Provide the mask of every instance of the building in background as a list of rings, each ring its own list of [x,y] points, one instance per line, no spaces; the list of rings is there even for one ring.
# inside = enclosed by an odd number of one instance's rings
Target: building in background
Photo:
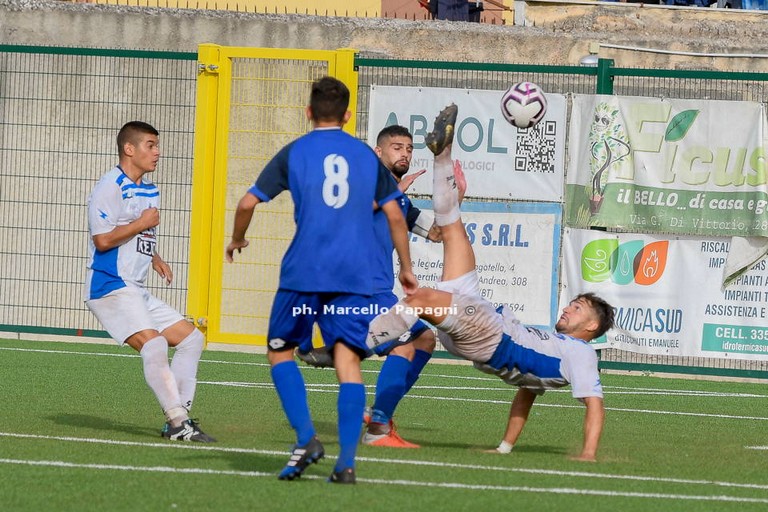
[[[354,17],[376,17],[421,20],[439,19],[443,20],[466,21],[494,24],[513,24],[512,4],[514,0],[359,0],[353,3],[346,0],[251,0],[68,0],[73,2],[167,8],[225,10],[244,12]]]

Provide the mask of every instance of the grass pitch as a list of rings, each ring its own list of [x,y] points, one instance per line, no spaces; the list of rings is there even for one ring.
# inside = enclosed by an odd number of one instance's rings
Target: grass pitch
[[[283,482],[276,479],[295,440],[273,389],[265,356],[245,353],[205,351],[200,365],[197,397],[193,415],[219,442],[209,446],[161,440],[162,415],[143,378],[140,358],[131,349],[107,345],[0,340],[0,509],[11,511],[237,511],[241,510],[378,511],[558,510],[577,511],[768,511],[768,388],[763,384],[667,379],[639,376],[603,375],[607,415],[598,464],[569,461],[581,448],[583,409],[568,391],[550,392],[538,399],[522,437],[510,455],[487,454],[501,439],[514,389],[465,365],[430,364],[395,414],[401,436],[423,446],[419,450],[402,450],[359,446],[356,486],[335,486],[325,482],[338,452],[336,433],[336,384],[334,371],[303,367],[316,427],[328,457],[308,469],[299,481]],[[364,362],[366,388],[371,402],[380,359]]]

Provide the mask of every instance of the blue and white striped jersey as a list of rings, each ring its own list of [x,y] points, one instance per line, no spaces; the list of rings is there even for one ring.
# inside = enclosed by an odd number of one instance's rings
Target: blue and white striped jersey
[[[117,166],[104,175],[94,187],[88,200],[89,238],[89,260],[84,293],[85,300],[100,298],[114,290],[125,287],[127,283],[144,286],[156,247],[157,228],[152,228],[140,233],[124,244],[106,251],[98,251],[93,242],[92,236],[111,232],[115,227],[128,224],[139,218],[145,209],[159,207],[160,195],[156,185],[144,177],[141,183],[136,184],[125,175],[120,167]]]
[[[588,343],[583,340],[552,331],[544,331],[521,324],[512,312],[504,308],[502,312],[504,335],[492,358],[484,364],[474,363],[477,368],[487,373],[495,374],[510,384],[526,388],[537,394],[543,394],[545,390],[559,388],[571,384],[573,398],[603,397],[596,352]]]

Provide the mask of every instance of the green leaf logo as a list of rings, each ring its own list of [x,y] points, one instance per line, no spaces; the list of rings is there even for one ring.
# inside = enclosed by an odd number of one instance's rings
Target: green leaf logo
[[[615,267],[615,263],[611,259],[619,245],[618,238],[592,240],[586,244],[582,251],[581,260],[581,271],[583,280],[596,283],[608,280],[611,276],[611,269]]]
[[[699,110],[686,110],[674,116],[667,127],[665,135],[665,140],[668,142],[676,142],[682,139],[686,135],[699,113]]]

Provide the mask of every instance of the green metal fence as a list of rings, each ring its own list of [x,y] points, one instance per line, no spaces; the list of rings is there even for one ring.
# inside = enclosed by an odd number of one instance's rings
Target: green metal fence
[[[99,336],[105,335],[91,314],[85,309],[82,299],[88,244],[86,205],[87,195],[99,177],[117,163],[116,132],[128,120],[143,120],[161,129],[161,162],[153,179],[160,185],[164,207],[161,228],[161,253],[176,273],[171,287],[161,286],[159,278],[149,283],[160,297],[184,311],[186,296],[186,277],[195,103],[196,53],[179,53],[47,47],[5,46],[0,47],[0,240],[0,331]]]
[[[503,90],[511,84],[525,80],[537,83],[547,92],[566,94],[612,94],[628,96],[664,97],[668,98],[734,100],[768,103],[768,73],[734,73],[707,71],[615,68],[612,60],[600,59],[595,67],[577,66],[549,66],[454,62],[433,62],[383,59],[359,57],[355,62],[359,72],[358,109],[358,137],[367,139],[368,106],[371,86],[388,85]],[[601,352],[601,367],[622,370],[763,378],[768,378],[768,361],[761,361],[649,355],[604,348]]]
[[[104,336],[96,320],[85,310],[81,297],[86,262],[87,224],[85,206],[88,193],[97,179],[116,163],[115,131],[127,120],[141,119],[160,128],[163,157],[154,178],[164,194],[160,252],[175,270],[174,284],[165,288],[157,278],[148,283],[152,291],[183,312],[186,308],[186,296],[197,55],[193,53],[0,45],[0,332]],[[358,56],[354,62],[359,72],[357,135],[366,140],[369,92],[372,85],[398,85],[501,90],[520,80],[535,81],[547,91],[565,94],[610,94],[678,98],[695,98],[768,102],[768,73],[733,73],[615,68],[610,60],[600,60],[597,67],[441,62],[374,59]],[[651,356],[603,349],[602,367],[632,370],[724,375],[768,378],[768,363],[759,361]]]

